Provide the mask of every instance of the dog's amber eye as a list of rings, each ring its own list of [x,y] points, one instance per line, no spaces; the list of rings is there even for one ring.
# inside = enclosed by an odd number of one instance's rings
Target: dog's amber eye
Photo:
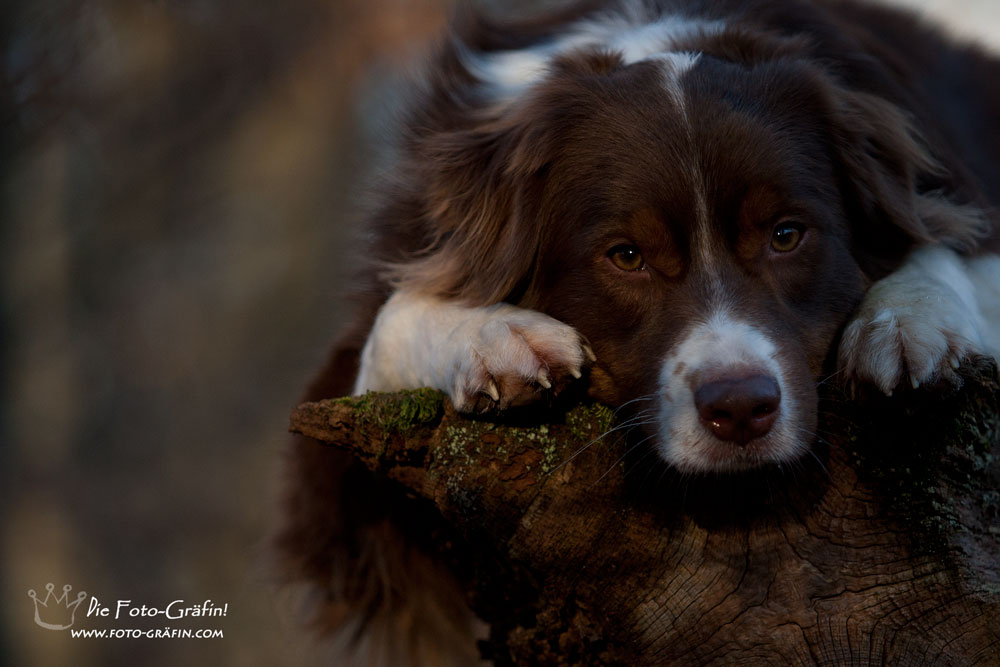
[[[641,253],[637,247],[633,245],[622,244],[614,247],[608,252],[608,256],[616,267],[624,271],[638,271],[644,268],[645,264]]]
[[[775,227],[772,233],[771,246],[775,251],[785,253],[794,250],[801,242],[804,232],[802,226],[796,223],[786,222],[782,222]]]

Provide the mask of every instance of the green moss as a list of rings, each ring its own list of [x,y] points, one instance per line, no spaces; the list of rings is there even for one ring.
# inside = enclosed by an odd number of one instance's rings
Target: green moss
[[[574,439],[585,440],[600,436],[612,428],[616,420],[614,410],[602,404],[593,403],[591,404],[583,404],[573,407],[566,415],[566,423]]]
[[[386,432],[404,433],[415,427],[432,423],[438,420],[443,412],[443,394],[433,389],[425,388],[395,393],[369,392],[362,396],[336,399],[336,403],[349,405],[353,407],[358,424],[363,428],[371,426]]]
[[[457,420],[444,426],[440,432],[442,446],[435,449],[427,471],[442,476],[450,493],[456,496],[463,493],[463,480],[469,470],[480,468],[484,457],[496,460],[503,465],[509,464],[512,457],[523,451],[518,442],[542,454],[541,461],[525,468],[543,476],[553,471],[565,460],[567,447],[573,448],[601,436],[611,429],[615,421],[614,412],[608,407],[597,404],[576,405],[564,415],[572,437],[569,441],[554,436],[551,426],[543,424],[528,427],[474,420]],[[435,390],[420,389],[394,393],[370,392],[362,396],[337,399],[333,402],[352,407],[358,428],[384,437],[390,434],[406,436],[414,428],[438,424],[443,414],[443,394]],[[483,442],[485,434],[496,434]]]
[[[436,450],[432,467],[445,473],[447,489],[454,493],[459,493],[466,470],[480,466],[484,458],[494,459],[507,466],[512,458],[524,450],[517,443],[541,454],[543,458],[534,466],[526,465],[526,470],[542,475],[552,472],[566,459],[567,448],[572,449],[601,435],[610,429],[615,419],[613,411],[604,405],[588,404],[573,407],[564,417],[572,438],[557,437],[549,425],[520,426],[472,421],[449,424],[443,430],[442,447]],[[496,433],[497,444],[483,442],[483,434]]]
[[[1000,437],[1000,422],[995,384],[968,382],[962,391],[939,400],[929,409],[925,407],[908,412],[903,420],[897,418],[872,423],[873,428],[863,441],[850,443],[863,474],[882,490],[891,513],[900,518],[913,530],[915,552],[939,552],[952,548],[961,535],[970,532],[964,502],[971,500],[988,520],[997,512],[989,493],[983,498],[983,486],[989,487],[989,474],[996,464],[996,451],[993,445]]]

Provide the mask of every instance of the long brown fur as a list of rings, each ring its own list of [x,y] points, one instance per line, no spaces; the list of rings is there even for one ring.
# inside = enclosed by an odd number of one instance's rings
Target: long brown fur
[[[788,105],[829,138],[829,156],[853,235],[865,241],[856,258],[869,282],[890,273],[914,245],[941,243],[967,254],[997,248],[995,207],[1000,204],[1000,65],[971,48],[955,47],[904,14],[853,3],[811,3],[792,0],[718,1],[701,2],[705,15],[732,22],[724,32],[695,39],[689,48],[729,62],[771,68],[775,81],[801,82]],[[428,81],[408,120],[400,157],[383,189],[385,196],[368,221],[374,231],[373,264],[363,268],[366,285],[354,325],[338,340],[328,361],[303,398],[309,400],[349,394],[357,370],[359,353],[378,308],[395,287],[482,305],[505,301],[532,307],[544,302],[546,268],[540,263],[564,242],[553,222],[566,208],[546,193],[561,176],[552,173],[580,111],[601,104],[602,77],[619,65],[614,53],[570,56],[554,64],[555,73],[512,105],[482,99],[462,62],[461,48],[485,51],[524,47],[558,31],[567,20],[588,14],[598,2],[545,18],[509,25],[468,16],[456,21],[456,36],[443,43],[429,67]],[[290,581],[308,584],[315,593],[312,619],[321,637],[338,637],[348,656],[375,656],[377,664],[468,664],[475,660],[475,626],[456,583],[443,566],[426,526],[411,519],[421,511],[392,483],[374,477],[344,454],[298,437],[290,445],[284,527],[277,543]],[[941,102],[950,78],[960,78],[968,97]],[[958,116],[963,105],[980,108],[971,123]],[[606,131],[635,132],[635,123]],[[618,390],[597,390],[613,400]]]

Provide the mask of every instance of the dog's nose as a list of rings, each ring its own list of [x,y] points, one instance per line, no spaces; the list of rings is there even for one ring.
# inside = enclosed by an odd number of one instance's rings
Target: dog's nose
[[[779,386],[773,377],[759,374],[740,379],[726,378],[705,383],[695,391],[694,398],[699,417],[703,424],[721,440],[745,446],[750,440],[767,435],[779,415],[781,394]]]

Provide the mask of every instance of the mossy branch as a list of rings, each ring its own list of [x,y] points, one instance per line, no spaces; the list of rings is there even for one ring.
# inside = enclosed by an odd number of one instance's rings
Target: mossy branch
[[[546,421],[492,422],[462,418],[439,393],[425,390],[304,404],[293,413],[292,430],[351,451],[372,470],[395,480],[429,501],[467,540],[476,575],[465,583],[476,611],[493,626],[488,655],[498,664],[584,665],[745,663],[754,664],[826,664],[873,661],[892,664],[969,664],[1000,653],[1000,495],[1000,469],[994,448],[1000,436],[1000,391],[994,369],[970,374],[964,390],[946,397],[922,392],[869,402],[864,409],[831,396],[822,405],[821,441],[811,456],[791,468],[730,477],[684,478],[661,465],[648,448],[614,430],[613,412],[599,405],[579,405],[547,413]]]

